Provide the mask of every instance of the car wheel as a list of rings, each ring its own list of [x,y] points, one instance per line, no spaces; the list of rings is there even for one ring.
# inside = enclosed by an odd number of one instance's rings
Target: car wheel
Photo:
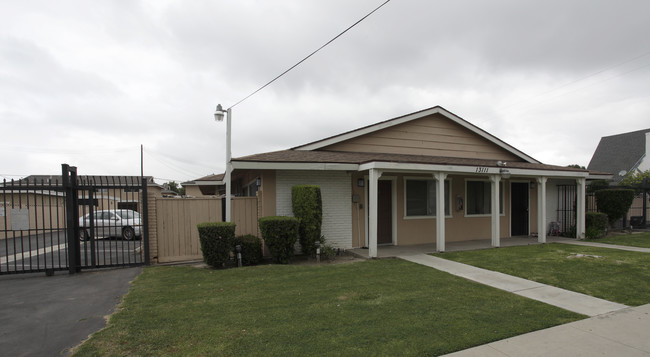
[[[87,230],[82,228],[81,228],[79,232],[80,240],[81,241],[85,241],[89,240],[89,234]]]
[[[124,227],[122,231],[122,238],[125,240],[133,240],[135,237],[135,232],[133,228],[131,227]]]

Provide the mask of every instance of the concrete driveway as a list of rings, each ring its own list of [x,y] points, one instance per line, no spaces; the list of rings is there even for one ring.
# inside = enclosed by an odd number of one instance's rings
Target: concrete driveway
[[[8,356],[43,356],[70,355],[70,349],[76,346],[106,325],[105,317],[111,314],[128,290],[131,282],[143,269],[135,268],[109,269],[70,275],[66,272],[57,272],[54,276],[46,277],[44,273],[24,275],[0,276],[0,338],[1,354]]]

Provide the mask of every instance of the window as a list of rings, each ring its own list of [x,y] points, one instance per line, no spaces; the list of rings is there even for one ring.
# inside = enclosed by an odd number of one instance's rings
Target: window
[[[467,215],[487,215],[491,214],[491,181],[466,181],[466,209]],[[504,213],[504,208],[503,199],[504,195],[503,186],[503,182],[499,182],[499,208],[500,214]]]
[[[406,179],[405,182],[405,209],[407,217],[430,216],[436,216],[436,180],[418,179]],[[445,215],[450,216],[450,198],[449,200],[450,186],[449,181],[444,181],[445,211]]]
[[[244,187],[243,192],[243,196],[246,197],[255,197],[259,188],[257,185],[257,180],[254,180],[246,186]]]

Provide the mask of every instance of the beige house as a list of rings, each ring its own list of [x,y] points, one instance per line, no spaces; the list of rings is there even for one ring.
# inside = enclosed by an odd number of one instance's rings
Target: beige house
[[[341,248],[369,247],[369,256],[375,257],[379,245],[410,245],[435,243],[437,251],[444,251],[446,242],[482,239],[491,239],[492,246],[499,246],[501,239],[513,236],[529,236],[537,234],[539,242],[545,242],[549,223],[555,221],[558,197],[557,186],[576,185],[576,228],[578,237],[584,237],[585,187],[588,171],[580,169],[547,165],[542,163],[441,107],[437,106],[287,150],[234,158],[232,178],[233,194],[243,196],[257,196],[260,216],[284,215],[291,216],[291,187],[300,184],[320,185],[323,199],[323,234],[329,243]]]

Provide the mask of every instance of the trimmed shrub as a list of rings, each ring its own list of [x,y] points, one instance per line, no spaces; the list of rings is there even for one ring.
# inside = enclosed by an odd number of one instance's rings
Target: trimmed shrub
[[[608,181],[606,180],[594,180],[596,181],[592,181],[587,185],[586,190],[587,193],[593,193],[600,190],[609,188],[610,186]]]
[[[259,227],[263,238],[273,258],[274,262],[282,264],[288,264],[290,259],[294,254],[294,246],[298,238],[299,223],[298,218],[277,216],[264,217],[259,219]]]
[[[598,238],[603,237],[606,233],[608,221],[608,217],[605,213],[597,212],[588,212],[585,217],[586,229],[586,238]]]
[[[261,241],[258,237],[254,235],[250,234],[236,237],[232,247],[239,245],[241,246],[242,264],[245,265],[255,265],[261,262],[263,257],[262,246]]]
[[[293,214],[299,221],[299,239],[302,253],[311,256],[315,255],[316,251],[315,242],[319,240],[321,236],[322,216],[322,201],[320,187],[313,185],[298,185],[292,187],[292,210]]]
[[[197,225],[204,262],[212,267],[219,268],[223,267],[230,257],[230,253],[233,248],[236,224],[231,222],[210,222]]]
[[[635,192],[630,189],[603,189],[595,192],[598,211],[607,214],[610,226],[614,224],[619,219],[623,217],[628,211],[634,199]]]

